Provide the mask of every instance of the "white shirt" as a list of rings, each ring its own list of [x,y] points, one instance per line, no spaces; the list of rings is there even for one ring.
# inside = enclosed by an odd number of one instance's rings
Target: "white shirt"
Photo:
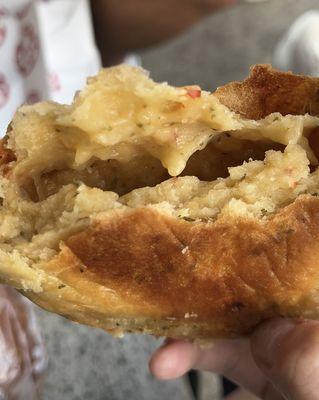
[[[0,137],[4,135],[8,124],[19,106],[24,103],[33,103],[37,101],[48,99],[68,104],[72,99],[75,92],[84,86],[87,77],[96,74],[101,66],[100,58],[95,43],[88,0],[0,0]]]
[[[273,61],[274,66],[280,69],[293,71],[295,73],[310,75],[315,76],[319,76],[319,10],[310,10],[298,17],[291,25],[288,30],[281,39],[276,48]]]

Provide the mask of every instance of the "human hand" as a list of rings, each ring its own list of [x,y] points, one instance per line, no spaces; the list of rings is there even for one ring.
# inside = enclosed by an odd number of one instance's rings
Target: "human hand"
[[[319,399],[317,383],[319,378],[319,322],[314,321],[281,319],[275,319],[262,323],[249,338],[230,340],[218,340],[208,349],[203,349],[198,345],[188,341],[167,340],[164,345],[155,352],[150,361],[150,369],[154,376],[160,379],[173,379],[181,376],[191,369],[211,371],[225,376],[264,400],[281,400],[285,399],[298,400],[315,400]],[[232,395],[229,399],[238,399],[237,395]]]

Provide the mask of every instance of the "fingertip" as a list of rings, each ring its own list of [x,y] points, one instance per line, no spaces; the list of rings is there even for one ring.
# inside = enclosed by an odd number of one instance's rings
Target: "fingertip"
[[[251,338],[251,346],[252,354],[257,365],[277,389],[288,397],[292,394],[297,398],[301,398],[314,399],[317,392],[317,387],[314,383],[318,381],[319,350],[319,323],[315,321],[285,319],[281,318],[268,321],[262,324],[254,333]]]
[[[164,345],[157,349],[150,359],[149,366],[150,372],[158,379],[162,380],[175,379],[183,375],[191,369],[196,359],[197,349],[195,345],[191,342],[179,340],[168,340]]]

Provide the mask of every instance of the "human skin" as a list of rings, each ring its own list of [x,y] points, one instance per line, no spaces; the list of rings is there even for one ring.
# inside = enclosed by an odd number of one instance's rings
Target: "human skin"
[[[189,341],[167,340],[153,355],[150,361],[150,369],[154,376],[160,379],[173,379],[181,376],[191,369],[210,371],[220,374],[237,383],[243,388],[265,400],[319,400],[318,384],[319,378],[319,322],[314,321],[282,319],[278,318],[266,322],[259,326],[249,338],[230,340],[217,340],[210,349],[203,349],[198,345]],[[230,400],[250,399],[242,390],[226,398]]]
[[[107,66],[119,62],[125,53],[157,44],[178,34],[201,19],[222,8],[228,6],[235,4],[238,0],[120,0],[91,0],[91,5],[94,22],[97,43],[101,53],[104,65]]]

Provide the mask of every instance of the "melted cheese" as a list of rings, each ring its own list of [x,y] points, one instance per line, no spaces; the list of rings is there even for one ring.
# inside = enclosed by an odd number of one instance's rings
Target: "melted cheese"
[[[81,163],[85,162],[93,156],[101,158],[126,158],[121,149],[117,150],[119,145],[124,142],[130,157],[139,151],[149,153],[159,159],[172,176],[176,176],[182,172],[190,156],[196,151],[203,148],[212,137],[221,131],[239,129],[242,125],[237,116],[220,104],[216,97],[207,92],[202,91],[200,97],[194,98],[189,95],[187,88],[176,88],[163,84],[158,84],[152,81],[142,69],[123,67],[102,71],[97,77],[90,80],[87,88],[78,96],[66,115],[59,118],[58,122],[64,126],[75,127],[86,133],[86,137],[78,144],[76,158],[76,162]],[[115,151],[112,155],[109,150],[111,146]]]
[[[19,163],[14,173],[35,177],[39,174],[50,170],[68,168],[81,170],[98,158],[102,160],[116,160],[122,163],[127,163],[132,159],[150,156],[160,160],[171,176],[176,176],[182,173],[190,157],[197,151],[205,148],[208,142],[225,133],[239,139],[258,141],[273,141],[284,145],[298,144],[305,149],[310,160],[314,165],[317,161],[308,144],[306,133],[319,124],[319,118],[308,116],[285,116],[274,114],[260,121],[247,120],[236,114],[220,103],[214,94],[196,89],[189,92],[189,88],[179,88],[153,82],[142,69],[123,66],[102,70],[98,76],[90,79],[86,88],[78,94],[71,106],[63,106],[52,104],[40,104],[36,106],[22,108],[14,118],[10,146],[18,156]]]

